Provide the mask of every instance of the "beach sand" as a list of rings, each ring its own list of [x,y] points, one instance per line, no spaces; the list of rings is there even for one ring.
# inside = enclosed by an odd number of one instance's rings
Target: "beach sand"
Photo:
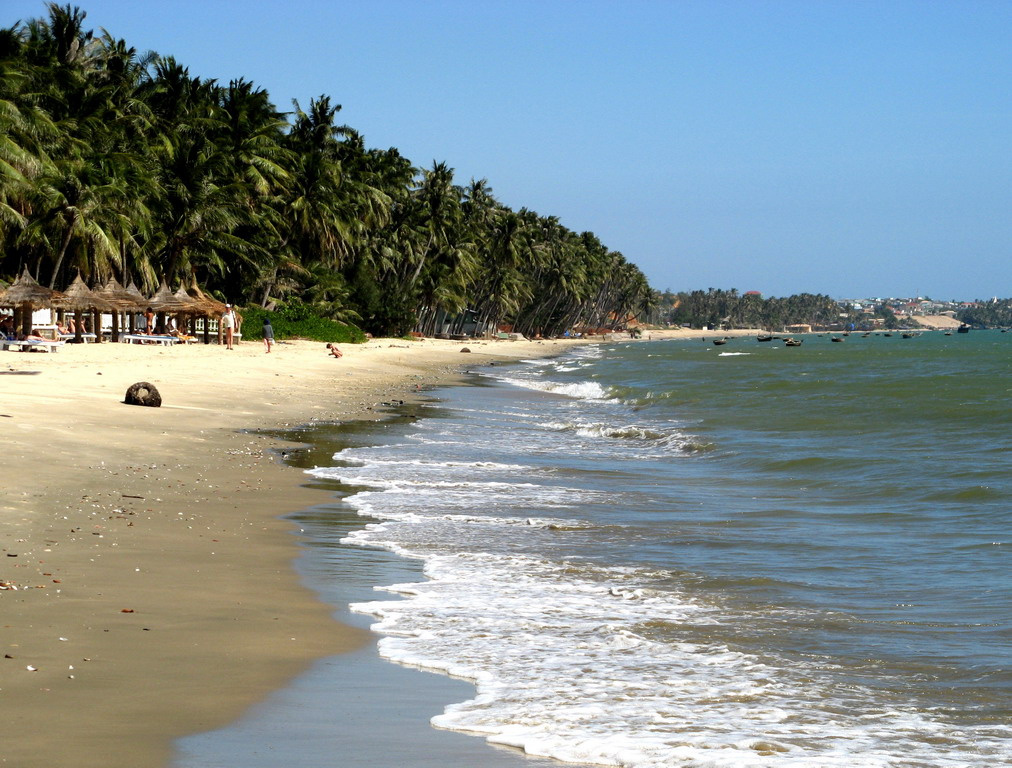
[[[464,367],[562,352],[568,342],[472,342],[378,340],[343,347],[343,359],[328,358],[322,343],[280,343],[268,356],[260,343],[245,342],[232,352],[215,345],[168,348],[117,344],[67,345],[55,353],[0,352],[0,433],[3,437],[3,493],[0,503],[0,709],[4,723],[0,765],[70,768],[166,765],[177,737],[221,727],[322,657],[360,647],[370,637],[364,629],[337,624],[329,607],[301,583],[291,563],[298,553],[296,527],[281,516],[326,501],[326,493],[301,486],[304,476],[278,459],[282,441],[251,431],[377,416],[384,401],[409,398],[417,389],[452,381]],[[123,405],[126,388],[139,380],[155,384],[164,400],[160,409]]]

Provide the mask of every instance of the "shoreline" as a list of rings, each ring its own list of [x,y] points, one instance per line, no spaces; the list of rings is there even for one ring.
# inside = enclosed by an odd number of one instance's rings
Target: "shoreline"
[[[422,386],[450,383],[465,366],[558,353],[575,342],[472,342],[472,354],[462,360],[459,342],[379,340],[345,348],[342,360],[329,359],[318,342],[279,344],[270,356],[251,341],[230,352],[214,345],[173,349],[115,344],[67,346],[57,354],[7,352],[0,356],[0,428],[4,432],[6,493],[0,506],[0,608],[3,612],[0,698],[9,728],[0,748],[0,764],[24,766],[125,766],[168,764],[177,737],[222,727],[322,657],[360,647],[369,633],[334,621],[333,610],[303,584],[292,564],[299,552],[294,524],[283,517],[325,501],[325,493],[303,487],[299,471],[283,465],[277,453],[287,444],[260,431],[317,422],[374,418],[380,400],[404,397]],[[164,401],[161,408],[131,407],[121,403],[127,387],[138,380],[157,385]]]
[[[541,341],[459,341],[382,339],[344,347],[341,360],[328,357],[320,342],[280,342],[268,356],[259,343],[245,342],[231,352],[213,344],[171,348],[114,344],[67,345],[58,353],[0,353],[0,434],[4,435],[6,492],[0,505],[0,646],[0,700],[10,728],[0,748],[0,765],[80,768],[170,764],[176,739],[226,726],[322,658],[363,647],[372,634],[334,620],[334,610],[305,585],[293,565],[301,550],[293,514],[327,501],[328,493],[306,487],[301,473],[281,460],[292,444],[272,434],[304,425],[376,419],[386,401],[406,400],[424,388],[458,382],[467,367],[555,355],[585,343],[627,342],[625,338]],[[159,409],[122,404],[126,388],[139,380],[156,384],[164,401]],[[679,330],[652,333],[652,340],[707,337],[707,332]],[[61,738],[51,738],[52,724],[59,723]]]

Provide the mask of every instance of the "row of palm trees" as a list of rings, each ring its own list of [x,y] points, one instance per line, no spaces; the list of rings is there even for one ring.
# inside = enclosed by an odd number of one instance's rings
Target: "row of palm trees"
[[[287,114],[277,110],[266,91],[241,78],[225,85],[195,76],[172,56],[141,55],[123,40],[85,30],[83,10],[50,2],[47,16],[0,29],[0,276],[14,276],[26,267],[42,284],[63,288],[79,272],[92,284],[111,277],[152,290],[163,277],[173,286],[195,280],[223,299],[266,307],[302,301],[324,317],[350,321],[377,333],[431,332],[469,321],[488,327],[510,326],[523,333],[554,335],[574,327],[614,326],[647,309],[655,297],[641,271],[590,233],[570,232],[556,218],[502,205],[484,180],[460,186],[444,162],[421,171],[395,149],[367,149],[360,133],[335,121],[340,108],[325,95]]]
[[[753,292],[741,294],[735,289],[726,290],[709,288],[706,292],[701,290],[675,293],[665,292],[657,297],[656,306],[651,315],[654,322],[666,324],[739,328],[762,328],[781,331],[785,326],[799,324],[827,326],[861,320],[857,314],[841,317],[843,310],[838,303],[827,295],[803,293],[784,297],[763,297]]]
[[[982,328],[1007,328],[1012,327],[1012,299],[999,299],[995,298],[990,300],[977,300],[974,305],[963,309],[957,313],[957,318],[962,322],[969,325]]]

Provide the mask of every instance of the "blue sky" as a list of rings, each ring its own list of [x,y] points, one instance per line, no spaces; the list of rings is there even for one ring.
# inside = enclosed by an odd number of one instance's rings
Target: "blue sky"
[[[265,88],[282,109],[325,93],[344,106],[339,118],[364,134],[368,146],[397,148],[420,167],[442,160],[455,169],[458,182],[485,177],[502,203],[557,216],[573,231],[590,230],[641,268],[656,289],[737,288],[776,296],[806,291],[842,297],[927,295],[940,300],[1012,295],[1012,2],[863,0],[613,2],[562,0],[496,2],[386,1],[79,0],[89,28],[104,28],[139,49],[173,55],[196,75],[222,80],[244,77]],[[46,14],[38,0],[2,0],[0,25]]]

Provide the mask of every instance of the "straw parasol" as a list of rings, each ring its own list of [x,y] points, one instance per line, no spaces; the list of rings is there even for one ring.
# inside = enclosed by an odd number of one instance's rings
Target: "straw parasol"
[[[131,317],[146,306],[143,296],[135,289],[133,293],[124,288],[114,277],[110,277],[108,281],[100,288],[95,290],[95,293],[113,305],[114,309],[112,313],[112,340],[117,342],[120,330],[119,313],[122,312]]]
[[[139,291],[131,292],[124,288],[114,277],[110,277],[108,281],[101,287],[94,290],[95,294],[108,302],[118,311],[142,311],[146,305],[143,297]]]
[[[0,292],[0,306],[10,306],[20,309],[22,313],[22,331],[27,334],[31,332],[32,314],[33,309],[53,306],[55,301],[61,300],[65,294],[40,285],[31,276],[26,266],[23,272],[6,290]]]
[[[82,333],[82,326],[83,312],[88,310],[111,311],[115,308],[113,304],[91,291],[84,282],[79,273],[75,279],[65,292],[63,297],[53,301],[53,306],[61,309],[74,311],[76,316],[75,329],[75,342],[79,343],[83,342]],[[101,328],[96,326],[96,341],[101,340]]]
[[[194,301],[187,296],[185,300],[174,294],[163,279],[158,290],[147,303],[155,312],[163,312],[176,313],[192,311]]]
[[[173,295],[176,298],[188,304],[187,309],[181,311],[191,314],[198,315],[206,315],[213,312],[205,303],[193,297],[181,286]]]
[[[148,305],[148,301],[140,291],[134,282],[131,281],[129,286],[125,289],[127,293],[135,297],[139,307],[145,307]]]
[[[195,277],[189,289],[189,295],[196,301],[200,302],[203,308],[205,316],[209,319],[203,323],[203,330],[204,344],[209,343],[210,331],[210,325],[209,318],[222,316],[226,309],[225,304],[209,296],[202,291],[197,284]],[[219,330],[219,340],[220,338],[220,328]]]
[[[98,295],[87,287],[79,273],[64,293],[63,297],[53,300],[52,305],[58,308],[74,310],[97,309],[103,311],[110,311],[114,308],[111,303]]]
[[[204,293],[194,281],[189,292],[192,297],[201,302],[207,307],[210,314],[215,315],[220,315],[224,313],[226,309],[225,304]]]
[[[0,292],[0,306],[18,306],[29,305],[33,308],[38,308],[52,306],[53,300],[62,298],[64,294],[58,291],[42,286],[30,276],[27,266],[22,273],[6,290]]]

